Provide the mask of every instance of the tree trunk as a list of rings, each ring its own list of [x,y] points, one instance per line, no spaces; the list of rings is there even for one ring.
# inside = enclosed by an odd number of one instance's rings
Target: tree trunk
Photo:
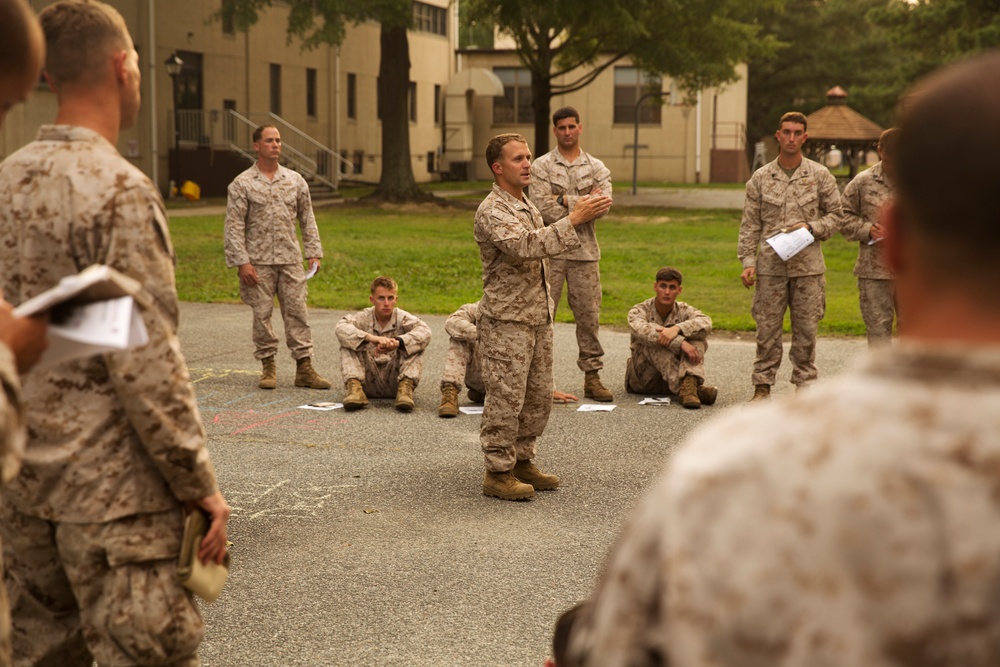
[[[369,199],[393,202],[429,201],[436,198],[418,189],[414,178],[411,161],[409,126],[409,76],[410,66],[407,28],[403,26],[392,26],[382,23],[380,30],[380,62],[378,88],[381,102],[382,170],[378,186]]]
[[[552,136],[550,113],[551,109],[552,83],[547,68],[545,76],[539,76],[537,72],[532,72],[532,107],[534,115],[534,143],[531,147],[533,154],[536,158],[550,152],[549,143]]]

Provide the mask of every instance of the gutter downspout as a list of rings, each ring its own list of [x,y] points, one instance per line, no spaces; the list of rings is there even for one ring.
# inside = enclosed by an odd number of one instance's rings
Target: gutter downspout
[[[695,161],[695,184],[701,183],[702,131],[702,93],[700,89],[697,96],[696,115],[696,126],[695,130],[696,134]]]
[[[151,156],[150,177],[153,183],[159,187],[158,180],[158,163],[159,159],[158,146],[157,104],[156,89],[157,78],[156,77],[157,69],[156,65],[158,60],[155,37],[154,0],[147,0],[148,41],[149,45],[147,59],[149,73],[147,79],[149,103],[148,107],[150,127],[150,150]]]

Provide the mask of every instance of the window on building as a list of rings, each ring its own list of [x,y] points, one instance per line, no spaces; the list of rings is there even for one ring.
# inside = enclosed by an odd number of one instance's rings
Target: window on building
[[[270,64],[270,111],[275,114],[281,115],[281,65],[277,64]]]
[[[441,120],[442,88],[440,84],[434,84],[434,125],[440,125]]]
[[[504,86],[504,97],[493,97],[493,124],[509,123],[528,124],[535,122],[532,107],[531,76],[528,68],[497,67],[493,70]]]
[[[350,119],[357,119],[357,78],[355,73],[347,73],[347,117]]]
[[[222,13],[221,18],[221,27],[223,34],[230,35],[235,35],[235,30],[234,15],[231,11],[227,13]]]
[[[413,5],[414,30],[431,33],[446,36],[447,34],[447,9],[414,0]]]
[[[436,155],[435,151],[427,151],[427,167],[428,173],[435,173],[435,161]]]
[[[652,76],[634,67],[614,67],[615,82],[614,97],[614,123],[634,124],[636,117],[635,105],[641,96],[647,93],[662,91],[662,79],[658,76]],[[639,123],[661,125],[662,99],[654,96],[643,101],[639,113]]]
[[[235,118],[230,114],[226,113],[223,117],[223,128],[224,138],[227,142],[231,142],[235,141],[236,132],[235,129]],[[229,99],[223,99],[223,109],[226,111],[236,111],[237,108],[235,100]]]
[[[415,123],[417,119],[417,83],[410,81],[408,89],[409,117],[410,121]]]
[[[313,68],[306,68],[306,108],[307,116],[314,118],[317,116],[317,70]]]
[[[363,173],[364,153],[362,150],[355,150],[353,153],[352,159],[354,170],[354,175],[360,175]]]

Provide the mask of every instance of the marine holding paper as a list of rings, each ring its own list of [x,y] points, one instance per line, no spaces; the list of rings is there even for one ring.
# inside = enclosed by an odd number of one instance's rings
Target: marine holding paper
[[[143,289],[136,296],[150,340],[146,347],[89,357],[30,372],[23,380],[29,435],[21,474],[4,491],[2,525],[14,630],[13,652],[16,664],[154,664],[195,665],[204,627],[192,596],[174,580],[186,505],[198,505],[213,517],[198,556],[220,561],[226,554],[226,526],[230,511],[218,487],[185,361],[176,335],[179,308],[174,281],[174,256],[162,200],[153,183],[115,150],[119,130],[133,125],[139,109],[140,71],[138,55],[120,13],[102,2],[53,3],[40,16],[47,43],[46,78],[57,92],[60,105],[55,125],[43,125],[36,140],[9,157],[0,167],[0,234],[20,243],[0,245],[0,287],[12,303],[23,302],[92,264],[106,264],[142,283]]]
[[[782,330],[785,310],[790,311],[792,331],[791,361],[793,365],[792,383],[799,386],[814,382],[818,376],[815,360],[815,347],[818,324],[825,313],[825,265],[820,243],[812,242],[784,262],[766,240],[780,233],[805,228],[819,241],[829,239],[840,227],[841,201],[834,177],[826,168],[802,155],[802,147],[808,138],[806,116],[797,112],[789,112],[781,118],[776,136],[780,150],[776,160],[759,169],[747,183],[745,203],[738,241],[738,257],[743,267],[741,278],[744,287],[755,286],[752,311],[757,327],[757,348],[752,377],[755,390],[752,400],[767,399],[782,358]]]

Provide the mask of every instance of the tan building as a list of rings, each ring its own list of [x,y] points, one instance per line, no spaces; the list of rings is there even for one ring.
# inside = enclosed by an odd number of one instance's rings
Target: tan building
[[[279,126],[290,163],[320,185],[336,186],[341,178],[373,183],[379,180],[382,153],[377,88],[379,61],[379,24],[372,22],[348,26],[343,45],[304,51],[286,38],[288,6],[276,2],[246,34],[212,17],[222,3],[202,0],[107,0],[124,15],[137,46],[143,74],[143,108],[137,126],[120,134],[118,149],[166,191],[173,178],[198,182],[205,196],[223,194],[230,179],[250,162],[250,129],[266,121]],[[410,32],[410,136],[414,177],[421,182],[447,177],[491,178],[481,156],[488,139],[498,132],[519,131],[533,141],[529,102],[530,84],[513,51],[456,49],[457,4],[448,0],[414,1],[415,26]],[[740,81],[722,91],[703,90],[700,106],[654,105],[643,109],[639,133],[638,178],[642,181],[708,181],[730,157],[714,148],[742,154],[746,108],[746,71],[742,67]],[[585,121],[585,149],[604,160],[619,181],[632,178],[634,101],[645,90],[634,67],[615,64],[579,93],[553,98],[553,108],[567,104],[578,107]],[[41,85],[28,103],[13,110],[0,134],[0,158],[32,140],[39,125],[52,121],[57,110],[54,95]],[[173,79],[165,62],[175,54],[184,64]],[[42,10],[51,0],[29,0],[36,10]],[[669,92],[669,80],[653,84]]]

